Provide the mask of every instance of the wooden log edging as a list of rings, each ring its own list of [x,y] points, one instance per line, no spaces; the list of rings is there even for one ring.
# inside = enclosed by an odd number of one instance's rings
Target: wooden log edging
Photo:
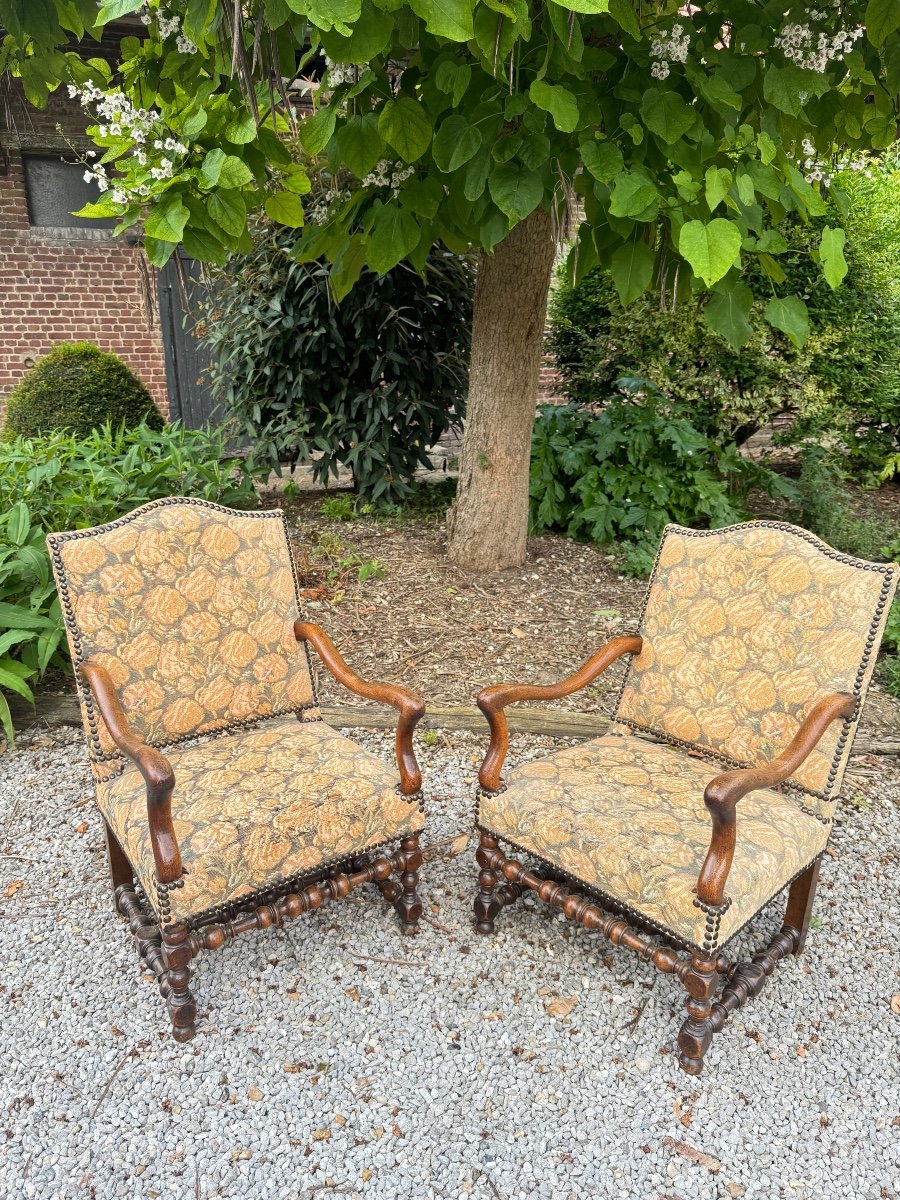
[[[586,713],[568,710],[516,706],[509,709],[508,720],[511,731],[518,733],[585,740],[603,735],[609,728],[609,719],[602,713]],[[38,696],[38,705],[32,706],[19,699],[12,699],[10,705],[15,727],[22,730],[40,721],[52,726],[65,725],[81,726],[81,718],[76,696],[67,694]],[[442,706],[430,705],[418,728],[477,733],[487,736],[488,730],[485,719],[475,706],[452,705]],[[320,710],[325,721],[336,728],[393,729],[396,719],[390,711],[367,706],[323,705]],[[900,737],[873,738],[857,735],[852,755],[900,755]]]

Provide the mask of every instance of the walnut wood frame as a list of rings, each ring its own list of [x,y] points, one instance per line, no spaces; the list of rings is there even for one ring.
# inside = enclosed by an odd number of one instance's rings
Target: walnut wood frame
[[[678,1061],[685,1073],[699,1075],[712,1038],[750,997],[758,994],[782,957],[802,951],[808,931],[819,870],[819,856],[789,883],[785,917],[780,931],[747,962],[735,962],[723,952],[686,948],[664,928],[653,927],[665,944],[659,945],[629,924],[649,925],[639,911],[595,895],[591,888],[547,862],[539,874],[503,852],[498,836],[477,821],[481,841],[475,855],[480,869],[474,907],[476,931],[484,935],[493,934],[500,909],[515,902],[526,887],[570,919],[635,952],[662,972],[677,975],[687,991],[687,1016],[678,1035]],[[721,912],[736,842],[736,811],[739,801],[750,792],[783,784],[812,751],[835,719],[851,720],[857,713],[858,700],[849,693],[833,693],[816,702],[786,750],[766,765],[726,771],[716,776],[705,788],[704,800],[712,821],[710,844],[697,881],[697,902],[708,911]],[[555,699],[585,688],[619,657],[641,653],[642,638],[636,636],[614,638],[569,677],[552,686],[505,684],[485,688],[476,700],[490,727],[490,744],[478,774],[481,791],[495,793],[503,788],[501,771],[509,746],[509,731],[503,708],[518,701]]]
[[[216,950],[243,932],[282,925],[285,918],[300,916],[365,884],[374,883],[397,912],[404,934],[416,934],[423,907],[417,893],[418,876],[423,860],[417,832],[403,837],[395,849],[380,847],[322,867],[300,878],[286,879],[206,913],[175,921],[169,920],[168,890],[181,884],[183,868],[172,818],[171,802],[176,780],[171,763],[160,750],[148,744],[131,728],[108,672],[98,663],[86,659],[79,667],[116,747],[136,765],[146,784],[148,825],[155,864],[158,916],[135,880],[136,872],[109,825],[105,823],[110,872],[117,910],[126,918],[139,954],[153,972],[168,1009],[174,1038],[184,1043],[195,1035],[196,1004],[190,989],[191,961],[204,950]],[[365,681],[348,666],[326,633],[317,625],[297,620],[293,628],[298,642],[313,646],[328,671],[353,693],[394,706],[399,712],[396,736],[396,753],[400,780],[399,791],[410,800],[419,795],[422,777],[411,745],[415,727],[426,711],[424,701],[406,687]]]

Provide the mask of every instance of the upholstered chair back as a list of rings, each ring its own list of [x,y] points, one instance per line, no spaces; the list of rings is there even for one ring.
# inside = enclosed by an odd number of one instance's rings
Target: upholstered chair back
[[[231,729],[271,716],[297,712],[316,703],[305,648],[296,643],[292,625],[300,614],[284,517],[279,510],[246,514],[199,500],[168,498],[144,505],[122,519],[91,529],[49,535],[48,541],[76,677],[92,763],[97,777],[109,777],[122,763],[78,667],[89,657],[108,671],[131,726],[151,745],[166,745],[204,733]]]
[[[838,553],[808,533],[787,523],[757,521],[714,531],[698,531],[668,526],[650,582],[640,630],[644,647],[628,669],[615,717],[620,724],[710,754],[732,765],[759,765],[785,749],[814,703],[829,692],[850,692],[859,700],[854,718],[833,724],[790,782],[821,801],[814,809],[827,809],[840,788],[861,704],[870,681],[900,568],[893,564],[870,563]]]

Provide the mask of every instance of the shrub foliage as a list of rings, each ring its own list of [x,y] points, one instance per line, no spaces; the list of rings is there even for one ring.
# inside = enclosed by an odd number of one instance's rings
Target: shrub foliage
[[[32,683],[51,665],[63,665],[66,654],[60,610],[44,539],[47,532],[96,525],[123,515],[138,505],[163,496],[185,494],[240,508],[255,507],[257,500],[252,473],[241,459],[228,458],[222,433],[188,430],[175,423],[162,432],[140,425],[128,431],[106,425],[83,438],[61,432],[31,439],[19,437],[0,444],[0,728],[11,743],[13,736],[5,690],[32,701]]]
[[[162,429],[163,421],[146,388],[126,364],[113,353],[105,353],[89,342],[60,343],[35,364],[9,396],[5,428],[6,437],[30,437],[61,430],[81,437],[104,423],[131,428],[142,423],[153,429]]]
[[[534,533],[556,528],[573,537],[605,544],[617,538],[632,544],[625,563],[638,574],[648,570],[663,527],[669,520],[690,526],[719,527],[748,517],[744,502],[752,487],[786,498],[794,495],[790,483],[739,455],[734,445],[719,446],[698,429],[682,407],[667,400],[643,381],[622,380],[627,395],[614,398],[599,413],[575,405],[542,407],[536,424],[532,452],[531,483],[532,523]]]
[[[418,466],[431,466],[426,451],[464,412],[474,276],[468,260],[439,250],[432,251],[421,275],[404,262],[383,276],[365,270],[355,288],[337,304],[330,288],[331,266],[321,262],[298,264],[290,254],[297,234],[261,226],[253,253],[234,257],[215,275],[205,317],[205,338],[212,351],[214,384],[241,433],[251,441],[253,457],[279,470],[279,464],[313,460],[313,476],[324,483],[343,466],[350,469],[361,498],[372,501],[399,500],[408,493],[410,479]]]
[[[832,445],[857,473],[874,478],[900,450],[900,262],[896,249],[900,235],[900,174],[891,158],[868,173],[844,172],[840,181],[848,205],[844,214],[832,206],[827,214],[808,223],[786,221],[780,233],[770,237],[770,269],[784,273],[786,287],[805,298],[809,319],[809,338],[799,346],[765,322],[764,314],[772,296],[771,282],[757,267],[744,273],[754,298],[751,313],[752,335],[739,351],[709,327],[707,308],[716,298],[682,301],[674,310],[648,294],[624,308],[608,274],[590,271],[576,288],[561,280],[551,302],[553,324],[548,346],[556,355],[569,397],[584,404],[603,401],[621,375],[642,374],[667,396],[685,407],[696,427],[711,437],[741,443],[776,414],[788,411],[795,419],[788,438],[795,443],[811,438]],[[814,259],[825,226],[837,227],[842,220],[845,229],[848,272],[841,286],[832,290]]]

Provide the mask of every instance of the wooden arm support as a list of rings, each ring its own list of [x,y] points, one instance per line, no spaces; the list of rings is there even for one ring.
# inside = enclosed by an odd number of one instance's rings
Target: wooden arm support
[[[120,703],[113,683],[106,669],[88,659],[79,667],[90,688],[100,713],[115,744],[136,766],[146,783],[148,822],[158,880],[164,883],[173,883],[182,876],[182,862],[171,816],[171,799],[175,781],[173,767],[165,756],[145,742],[130,726]]]
[[[857,699],[849,693],[832,693],[816,702],[787,748],[769,763],[756,767],[727,771],[712,779],[704,791],[704,801],[712,817],[713,831],[709,848],[698,878],[697,895],[701,902],[716,906],[723,904],[725,884],[732,864],[736,840],[736,807],[739,801],[751,791],[773,787],[783,782],[798,769],[816,746],[831,723],[838,718],[849,720],[856,711]]]
[[[529,700],[551,700],[565,697],[588,686],[615,661],[627,654],[638,655],[642,649],[642,639],[637,636],[615,637],[595,654],[578,670],[558,683],[550,685],[501,684],[487,687],[478,695],[476,703],[487,719],[490,729],[490,744],[479,771],[479,785],[487,791],[497,791],[501,785],[501,773],[509,745],[508,723],[503,710],[509,704]]]
[[[395,739],[396,757],[401,781],[400,790],[405,795],[413,795],[421,789],[422,776],[413,751],[412,738],[416,726],[425,713],[425,703],[420,697],[405,687],[366,681],[353,672],[323,629],[318,625],[297,620],[294,625],[294,632],[298,641],[310,643],[328,671],[350,691],[360,696],[393,706],[400,712]]]

